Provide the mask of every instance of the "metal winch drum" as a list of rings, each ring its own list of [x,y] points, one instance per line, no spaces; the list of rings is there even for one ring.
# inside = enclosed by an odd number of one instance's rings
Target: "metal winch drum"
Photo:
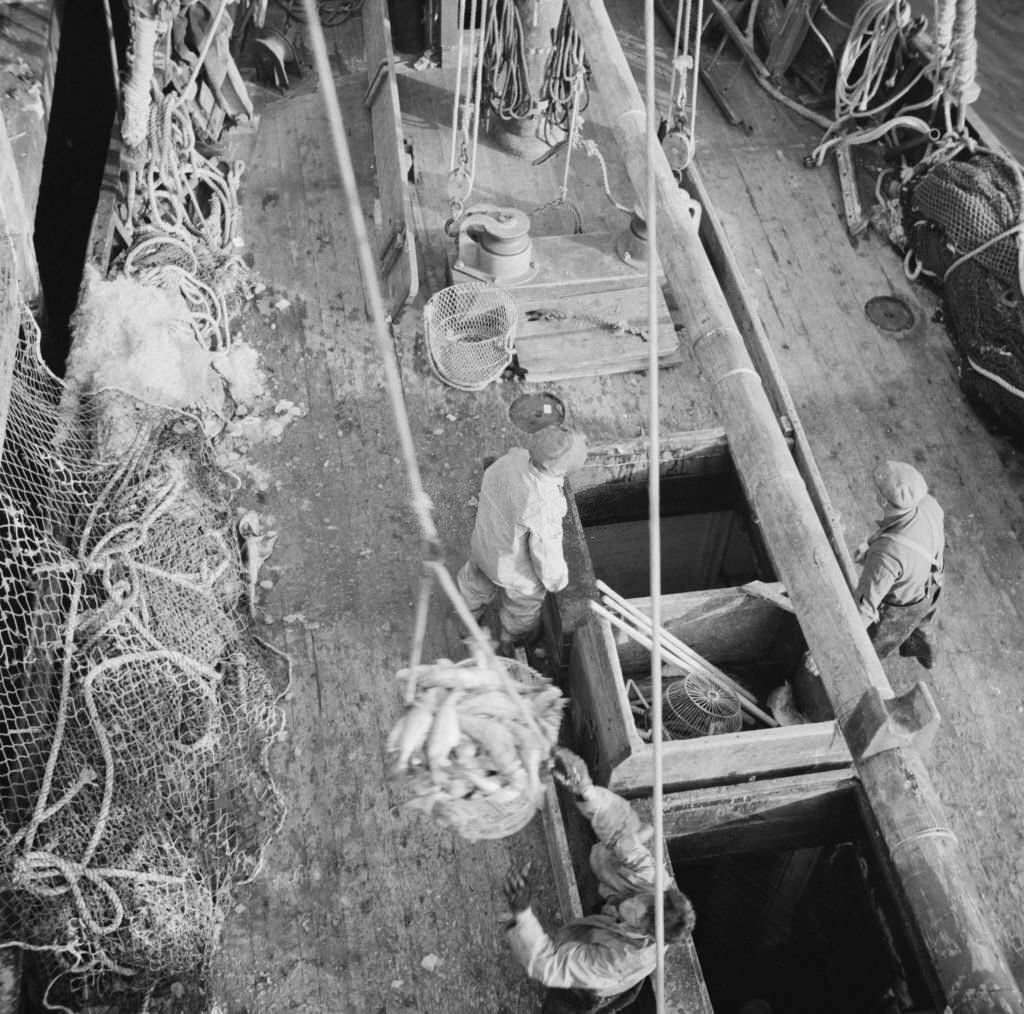
[[[494,205],[475,205],[467,210],[459,224],[458,243],[458,254],[451,271],[453,281],[484,281],[506,286],[523,284],[533,279],[539,269],[533,257],[533,245],[529,234],[530,224],[529,216],[519,209],[498,207]]]

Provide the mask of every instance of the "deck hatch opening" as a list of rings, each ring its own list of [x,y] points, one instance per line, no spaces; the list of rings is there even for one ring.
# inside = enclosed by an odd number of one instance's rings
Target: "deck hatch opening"
[[[661,503],[662,591],[666,594],[740,585],[753,580],[776,580],[731,461],[728,467],[714,473],[677,475],[661,478]],[[649,595],[649,517],[647,483],[644,479],[595,487],[575,496],[583,532],[595,576],[615,588],[619,594],[631,598]]]
[[[764,786],[759,799],[735,787],[730,801],[722,790],[707,793],[703,808],[696,793],[676,811],[670,795],[665,840],[677,883],[693,902],[698,917],[693,939],[714,1011],[743,1011],[751,1001],[762,1000],[772,1012],[830,1012],[834,1014],[891,1014],[898,1011],[933,1010],[931,970],[922,964],[920,943],[896,892],[893,873],[872,843],[872,835],[854,785],[824,789],[821,780],[793,778]],[[725,810],[737,817],[731,827],[712,822],[713,814]],[[801,799],[800,785],[808,787]]]

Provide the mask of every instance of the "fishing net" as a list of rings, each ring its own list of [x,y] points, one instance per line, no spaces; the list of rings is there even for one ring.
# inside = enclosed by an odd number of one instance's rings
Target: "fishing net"
[[[66,399],[64,386],[40,361],[35,323],[26,315],[15,366],[0,471],[0,844],[2,941],[34,952],[51,1004],[107,1003],[109,1010],[138,1009],[139,996],[168,975],[203,971],[233,886],[256,875],[266,843],[280,825],[284,806],[267,770],[267,753],[282,729],[278,704],[281,658],[251,635],[244,610],[245,572],[224,478],[212,463],[200,422],[176,411],[136,413],[131,399],[112,391]],[[139,423],[136,440],[112,459],[97,452],[106,419],[122,410]]]
[[[173,91],[163,95],[151,110],[143,164],[126,172],[118,208],[119,237],[123,246],[112,264],[128,278],[179,296],[189,311],[187,320],[199,345],[211,351],[226,348],[231,342],[230,323],[250,293],[250,271],[237,250],[239,216],[238,191],[244,164],[204,155],[199,151],[189,103]]]
[[[951,159],[927,163],[917,170],[903,189],[904,228],[910,247],[923,269],[943,280],[947,321],[961,356],[961,382],[967,393],[981,398],[1010,422],[1024,427],[1024,300],[1021,295],[1024,278],[1024,235],[1022,231],[1022,181],[1020,168],[1011,159],[984,153],[964,162]]]
[[[515,660],[473,658],[457,663],[444,660],[398,672],[398,678],[412,687],[412,700],[388,737],[387,750],[393,761],[392,779],[408,796],[406,806],[423,811],[468,840],[505,838],[527,825],[543,802],[542,774],[548,756],[556,744],[565,700],[559,688],[528,666]]]
[[[515,351],[514,340],[519,308],[511,295],[497,286],[473,282],[449,286],[434,294],[424,306],[423,316],[427,348],[432,369],[443,381],[456,388],[469,391],[481,390],[499,377],[511,362]]]

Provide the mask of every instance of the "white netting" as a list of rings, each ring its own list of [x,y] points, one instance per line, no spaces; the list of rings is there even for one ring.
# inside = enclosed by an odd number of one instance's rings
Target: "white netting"
[[[224,478],[211,462],[200,422],[172,411],[137,413],[137,402],[115,392],[71,398],[38,357],[38,333],[27,317],[17,357],[0,466],[0,864],[2,942],[40,952],[42,975],[52,980],[48,1000],[75,1006],[84,996],[116,1006],[169,975],[203,969],[232,886],[253,876],[284,811],[268,772],[265,757],[283,722],[270,676],[279,660],[250,635],[244,608],[245,572]],[[123,411],[142,421],[134,442],[115,462],[97,457],[97,442],[109,417]]]
[[[423,315],[426,343],[432,369],[443,381],[461,390],[481,390],[499,377],[512,361],[518,312],[517,304],[509,293],[494,285],[473,282],[450,286],[435,293],[425,305]]]

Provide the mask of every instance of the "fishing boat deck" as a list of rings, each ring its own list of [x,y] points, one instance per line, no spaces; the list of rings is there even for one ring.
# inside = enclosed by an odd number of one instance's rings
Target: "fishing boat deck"
[[[261,350],[277,395],[306,410],[275,445],[254,448],[251,456],[264,478],[249,490],[282,533],[268,567],[275,584],[261,605],[267,637],[292,655],[287,738],[274,756],[274,770],[290,811],[259,878],[239,894],[216,959],[212,996],[226,1014],[296,1011],[523,1013],[535,1009],[539,992],[508,954],[501,933],[501,880],[511,861],[547,865],[541,822],[506,840],[468,844],[397,808],[384,776],[383,741],[401,706],[393,675],[408,659],[421,550],[405,479],[322,105],[310,74],[284,94],[253,87],[256,126],[231,137],[236,155],[245,159],[242,235],[265,289],[241,326],[242,336]],[[851,545],[867,533],[875,509],[867,477],[878,458],[904,458],[920,466],[947,512],[949,541],[943,659],[928,677],[945,720],[929,766],[988,911],[1023,979],[1024,889],[1018,862],[1024,830],[1024,783],[1020,781],[1021,617],[1016,592],[1024,566],[1019,536],[1024,468],[1014,447],[986,431],[959,394],[949,338],[932,318],[938,302],[926,288],[905,279],[898,257],[874,233],[849,241],[833,164],[811,172],[801,162],[818,138],[816,129],[772,102],[725,53],[715,72],[752,132],[731,127],[703,95],[697,128],[699,167],[764,323]],[[423,283],[418,298],[393,325],[403,387],[423,477],[451,570],[459,566],[468,541],[482,461],[518,441],[507,408],[522,387],[500,382],[473,394],[443,386],[426,364],[419,313],[424,300],[446,283],[443,239],[453,70],[403,68],[398,78],[406,139],[413,144],[417,176],[414,194]],[[646,430],[648,379],[635,373],[545,385],[566,403],[569,418],[595,442],[639,436]],[[337,82],[365,212],[374,214],[372,143],[364,97],[368,80],[354,23],[334,32]],[[530,209],[558,195],[563,166],[558,158],[533,171],[489,139],[482,139],[473,199]],[[683,340],[683,364],[659,371],[663,433],[706,428],[717,423],[709,398]],[[577,154],[570,193],[590,231],[620,230],[627,221],[606,199],[597,165]],[[883,332],[863,315],[867,299],[883,295],[902,297],[915,313],[914,327],[899,335]],[[608,161],[610,190],[625,204],[628,190],[600,114],[600,69],[588,124]],[[617,1],[608,7],[639,78],[642,31],[632,4]],[[447,654],[440,593],[435,594],[424,650],[427,659]],[[922,674],[907,660],[885,662],[892,685],[901,691]],[[546,874],[537,883],[542,917],[557,919],[554,885]],[[567,230],[557,210],[535,225],[534,236]]]

